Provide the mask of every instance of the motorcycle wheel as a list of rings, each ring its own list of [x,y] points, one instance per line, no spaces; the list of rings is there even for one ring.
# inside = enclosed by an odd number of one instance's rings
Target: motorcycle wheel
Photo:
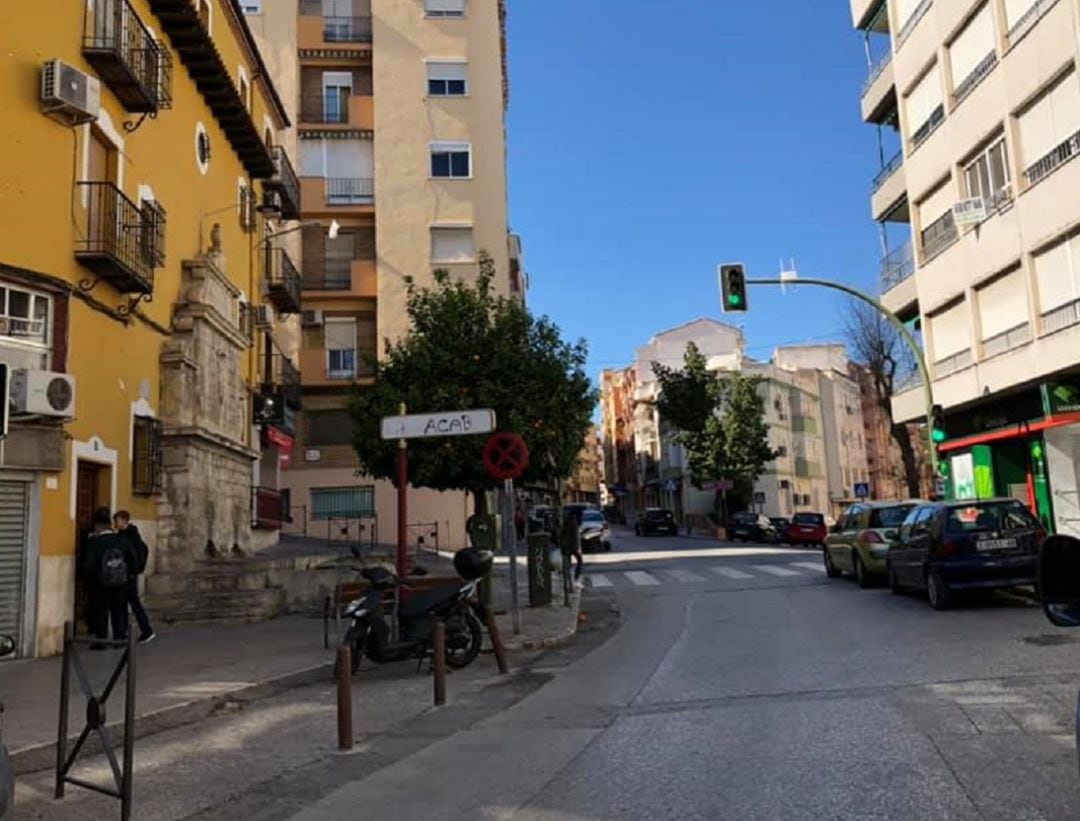
[[[464,631],[469,642],[463,647],[453,648],[446,646],[446,662],[451,668],[462,669],[474,661],[481,649],[483,639],[481,623],[472,612],[465,612],[461,617]]]

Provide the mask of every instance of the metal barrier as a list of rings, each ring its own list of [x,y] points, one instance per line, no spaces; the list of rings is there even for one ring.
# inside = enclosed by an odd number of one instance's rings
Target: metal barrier
[[[65,623],[57,746],[55,799],[63,799],[67,783],[119,799],[121,803],[121,821],[130,821],[132,802],[136,672],[135,657],[135,636],[129,625],[127,641],[103,641],[97,638],[75,637],[73,623],[69,621]],[[124,651],[100,696],[96,694],[76,649],[76,645],[92,643],[115,647],[123,647]],[[71,775],[71,771],[91,732],[96,733],[111,769],[116,789],[89,782]],[[118,763],[115,746],[107,726],[106,704],[121,676],[126,671],[123,736],[123,767]],[[70,690],[70,675],[73,668],[86,701],[86,722],[69,755],[67,749]]]

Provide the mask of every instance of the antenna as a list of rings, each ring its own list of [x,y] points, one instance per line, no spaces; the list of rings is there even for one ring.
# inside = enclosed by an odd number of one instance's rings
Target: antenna
[[[790,282],[795,283],[798,279],[798,274],[794,257],[789,260],[789,267],[785,268],[784,260],[780,260],[780,276],[782,293],[786,293],[786,284]]]

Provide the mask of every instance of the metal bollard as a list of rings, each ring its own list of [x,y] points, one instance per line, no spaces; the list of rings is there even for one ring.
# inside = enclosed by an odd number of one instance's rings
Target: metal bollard
[[[443,706],[446,702],[446,662],[445,649],[446,645],[445,632],[445,623],[441,620],[436,622],[434,634],[433,661],[434,685],[434,706]]]
[[[498,668],[500,674],[504,675],[508,673],[508,667],[505,650],[503,645],[494,614],[491,608],[486,608],[485,612],[486,620],[486,625],[491,641]]]
[[[353,747],[352,695],[351,690],[352,675],[351,666],[351,648],[346,644],[342,644],[337,650],[337,704],[338,726],[338,749],[342,751],[350,751]]]

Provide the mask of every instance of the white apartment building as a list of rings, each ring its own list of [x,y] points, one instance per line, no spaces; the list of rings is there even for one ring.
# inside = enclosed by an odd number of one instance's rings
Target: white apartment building
[[[953,497],[1014,495],[1028,503],[1048,528],[1080,534],[1077,467],[1080,459],[1080,167],[1074,160],[1080,152],[1080,2],[1075,0],[852,0],[853,19],[866,36],[870,71],[862,92],[864,121],[878,126],[883,168],[873,183],[872,210],[883,237],[882,289],[884,303],[922,331],[936,402],[946,407],[948,440],[941,448]],[[913,420],[925,415],[924,396],[915,379],[893,400],[896,420]]]

